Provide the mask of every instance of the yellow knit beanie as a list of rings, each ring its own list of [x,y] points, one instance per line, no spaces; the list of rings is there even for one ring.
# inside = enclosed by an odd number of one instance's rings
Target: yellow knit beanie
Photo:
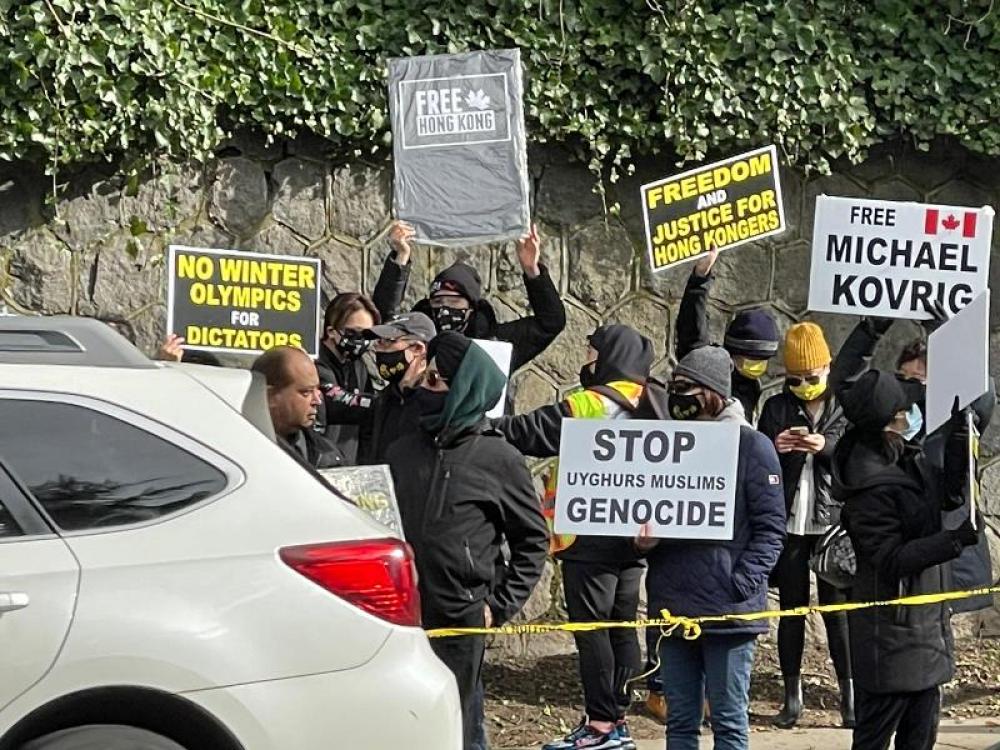
[[[785,370],[789,372],[805,372],[824,367],[830,364],[832,360],[831,354],[822,329],[817,324],[810,322],[804,322],[793,325],[787,332],[785,341],[784,356]]]

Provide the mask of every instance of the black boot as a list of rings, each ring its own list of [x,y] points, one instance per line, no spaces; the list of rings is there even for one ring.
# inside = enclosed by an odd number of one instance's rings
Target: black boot
[[[853,679],[845,679],[839,681],[841,696],[841,705],[842,725],[846,728],[854,728],[856,723],[854,699]]]
[[[801,675],[783,676],[785,691],[785,702],[779,714],[773,719],[773,723],[779,728],[788,729],[795,726],[802,712],[803,699]]]

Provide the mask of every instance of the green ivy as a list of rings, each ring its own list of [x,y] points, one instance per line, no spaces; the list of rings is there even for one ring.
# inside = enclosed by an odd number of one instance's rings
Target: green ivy
[[[637,154],[667,153],[681,163],[775,141],[794,164],[826,171],[832,158],[863,159],[870,145],[901,136],[924,148],[935,135],[953,135],[972,150],[1000,152],[1000,86],[996,83],[1000,49],[1000,13],[989,0],[711,0],[434,0],[0,0],[0,42],[6,49],[0,80],[0,160],[44,160],[53,172],[66,165],[103,159],[125,164],[159,159],[206,159],[237,127],[250,126],[278,136],[313,130],[347,153],[379,153],[389,142],[385,81],[386,57],[487,48],[521,47],[526,73],[526,112],[531,140],[574,144],[597,173],[610,169],[612,177]]]

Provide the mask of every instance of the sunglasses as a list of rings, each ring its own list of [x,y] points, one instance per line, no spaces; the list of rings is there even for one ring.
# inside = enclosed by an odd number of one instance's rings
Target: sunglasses
[[[449,381],[437,371],[435,370],[429,370],[425,372],[424,379],[427,385],[434,389],[442,385],[447,386]]]
[[[811,385],[816,385],[822,382],[824,375],[795,376],[789,375],[785,377],[788,385],[793,387],[801,385],[804,383]]]
[[[668,387],[668,393],[679,395],[681,394],[685,394],[697,388],[698,384],[687,381],[679,380],[675,380],[670,383]]]

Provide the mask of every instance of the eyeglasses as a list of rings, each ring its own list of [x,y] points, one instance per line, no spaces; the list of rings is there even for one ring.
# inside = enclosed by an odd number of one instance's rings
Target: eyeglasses
[[[786,381],[789,386],[795,387],[806,383],[810,385],[816,385],[822,382],[824,375],[818,374],[819,375],[800,376],[786,375]]]
[[[669,393],[678,395],[688,393],[698,387],[698,385],[689,381],[679,380],[673,380],[668,386],[668,391]]]
[[[436,388],[440,386],[448,386],[447,379],[435,370],[427,370],[424,375],[424,379],[427,385],[432,388]]]

